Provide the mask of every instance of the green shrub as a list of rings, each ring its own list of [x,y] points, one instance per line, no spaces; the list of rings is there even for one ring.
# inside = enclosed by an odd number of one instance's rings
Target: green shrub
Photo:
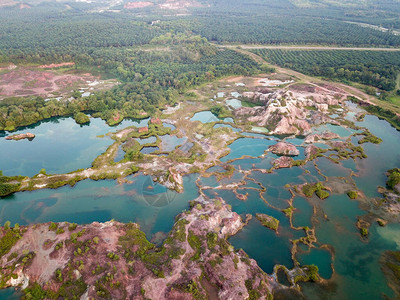
[[[368,229],[366,228],[360,228],[360,232],[363,237],[367,237],[369,233]]]
[[[58,227],[58,224],[53,222],[51,222],[49,226],[49,230],[54,231],[56,231]]]
[[[394,189],[395,186],[400,183],[400,169],[396,168],[388,171],[389,175],[388,177],[387,184],[386,182],[388,188],[393,189]]]
[[[72,231],[76,229],[77,228],[77,224],[75,223],[71,223],[71,225],[70,223],[68,227],[69,231]]]
[[[347,192],[347,194],[349,198],[355,200],[353,199],[357,199],[358,195],[358,192],[356,191],[351,191]]]
[[[319,271],[318,267],[315,265],[307,265],[304,271],[305,271],[308,277],[308,279],[315,282],[318,281],[319,277],[318,273]]]
[[[90,122],[90,118],[85,114],[81,112],[79,112],[74,115],[74,119],[77,124],[86,124]]]
[[[6,196],[15,192],[17,192],[20,186],[20,184],[14,184],[4,183],[0,182],[0,196]]]
[[[0,240],[0,257],[8,253],[15,244],[21,237],[19,231],[16,231],[8,229],[4,235]]]
[[[276,218],[263,214],[257,213],[256,216],[256,218],[260,221],[262,225],[273,230],[277,231],[279,226],[279,220],[276,219]]]
[[[213,249],[217,244],[218,240],[218,236],[217,233],[213,232],[209,232],[208,234],[207,232],[207,245],[209,249]]]
[[[11,222],[10,221],[6,221],[4,224],[4,229],[6,230],[10,229]]]
[[[323,200],[329,197],[330,196],[329,192],[328,192],[325,190],[318,190],[317,189],[316,194],[321,200]]]
[[[328,189],[320,182],[319,182],[315,184],[306,184],[302,187],[302,191],[305,196],[310,197],[315,193],[321,200],[325,199],[330,196],[329,192],[325,191]]]
[[[360,144],[367,143],[367,142],[375,144],[380,144],[382,141],[383,140],[379,138],[372,134],[369,130],[366,130],[361,134],[365,136],[360,140],[357,142]]]

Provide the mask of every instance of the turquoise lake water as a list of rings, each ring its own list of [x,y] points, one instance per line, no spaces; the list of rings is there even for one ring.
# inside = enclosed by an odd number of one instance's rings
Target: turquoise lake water
[[[23,293],[19,291],[14,289],[15,288],[7,288],[9,289],[0,290],[0,299],[3,300],[16,300],[20,299],[23,295]]]
[[[151,176],[138,175],[128,177],[132,184],[119,184],[113,180],[104,180],[100,181],[86,180],[77,183],[75,187],[66,186],[55,190],[46,189],[29,192],[22,192],[3,198],[0,202],[0,223],[10,220],[12,224],[17,223],[21,225],[53,221],[58,222],[65,221],[86,224],[96,221],[103,222],[113,219],[123,222],[138,222],[149,237],[160,231],[165,233],[171,230],[176,215],[188,208],[188,199],[194,199],[199,195],[193,179],[193,175],[184,177],[185,192],[181,194],[168,190],[163,186],[153,182]]]
[[[157,147],[153,146],[147,146],[143,147],[140,151],[140,153],[145,154],[151,154],[155,152],[156,151],[161,150]]]
[[[137,121],[132,121],[126,120],[122,122],[117,126],[113,127],[108,126],[103,120],[96,118],[91,118],[90,125],[79,125],[71,118],[54,118],[26,128],[12,133],[13,134],[31,132],[37,136],[31,141],[26,139],[18,141],[8,140],[0,136],[0,169],[6,175],[21,175],[32,176],[38,173],[42,168],[46,169],[48,174],[67,173],[82,168],[88,168],[96,157],[105,151],[113,142],[109,137],[96,137],[130,126],[136,126],[141,127],[148,123],[148,119]]]
[[[139,138],[135,139],[139,142],[140,145],[151,144],[155,143],[156,142],[156,138],[155,136],[151,136],[147,138]]]
[[[259,156],[263,154],[265,150],[267,150],[268,146],[275,144],[276,142],[271,140],[263,139],[241,138],[239,138],[230,145],[229,146],[231,152],[226,156],[220,159],[224,162],[231,160],[239,158],[243,156]]]
[[[203,123],[208,123],[221,121],[221,120],[228,123],[233,122],[233,119],[231,118],[223,118],[221,119],[216,116],[210,111],[202,111],[194,114],[194,116],[189,120],[194,121],[199,121]]]
[[[232,109],[236,109],[242,107],[242,102],[240,100],[236,99],[230,99],[225,101],[227,105],[231,107]]]
[[[11,223],[28,224],[55,221],[66,221],[79,223],[102,222],[112,219],[123,222],[138,222],[150,240],[165,235],[172,228],[175,216],[189,207],[188,202],[199,195],[195,182],[199,174],[184,177],[184,193],[179,194],[153,182],[152,177],[140,174],[128,177],[130,184],[120,184],[112,180],[95,181],[87,180],[78,183],[73,187],[66,186],[55,190],[41,190],[17,193],[0,200],[0,224],[10,219]],[[311,200],[296,196],[293,200],[293,226],[313,226],[312,219],[317,218],[318,222],[314,224],[318,241],[315,249],[302,248],[296,257],[302,264],[315,264],[319,267],[321,276],[332,281],[334,288],[327,290],[312,284],[303,284],[305,296],[311,299],[382,299],[382,294],[393,296],[393,292],[387,285],[379,264],[380,255],[386,250],[400,250],[400,224],[391,224],[383,228],[371,225],[368,241],[362,239],[356,226],[357,217],[367,213],[359,208],[359,202],[350,200],[347,195],[333,195],[323,201],[316,199]],[[245,133],[252,136],[238,139],[229,146],[231,152],[220,160],[224,163],[246,156],[231,163],[237,169],[232,177],[218,182],[215,176],[200,179],[201,185],[213,187],[203,192],[209,197],[222,196],[233,210],[243,216],[250,213],[254,218],[237,234],[228,240],[237,248],[243,248],[251,258],[255,258],[263,270],[270,273],[275,264],[282,264],[290,268],[294,266],[291,257],[291,240],[305,236],[304,231],[291,229],[288,218],[280,211],[288,207],[292,196],[285,184],[325,181],[311,161],[302,167],[276,170],[268,174],[257,171],[252,171],[239,193],[248,195],[248,199],[244,201],[238,199],[232,191],[214,189],[218,185],[244,181],[244,176],[239,170],[270,169],[277,156],[270,153],[260,157],[269,146],[275,144],[279,137],[270,140],[266,135]],[[0,138],[0,157],[8,157],[0,160],[0,167],[6,175],[34,175],[44,168],[50,173],[63,173],[90,166],[94,158],[105,150],[113,141],[107,137],[103,138],[96,137],[131,125],[146,126],[148,119],[139,122],[125,121],[117,127],[109,127],[101,119],[91,119],[89,126],[79,126],[71,118],[60,118],[18,131],[37,134],[34,140],[10,141]],[[365,127],[384,141],[379,145],[363,144],[368,159],[347,160],[336,164],[323,157],[316,160],[319,170],[328,177],[348,177],[353,170],[358,176],[353,178],[359,189],[369,197],[381,197],[377,192],[377,186],[384,186],[386,181],[385,170],[400,166],[400,134],[386,122],[368,114],[363,121],[356,124]],[[265,213],[278,219],[280,223],[278,233],[262,226],[255,217],[255,213]],[[162,150],[169,151],[187,141],[174,136],[163,136]],[[346,138],[355,131],[327,124],[319,127],[315,132],[332,131]],[[210,112],[199,112],[193,118],[204,123],[221,121]],[[302,154],[297,159],[304,157],[301,138],[292,138],[287,141],[297,145]],[[0,291],[0,299],[14,299],[12,290]],[[314,205],[327,215],[327,219],[313,216]],[[325,243],[334,248],[334,260],[329,251],[322,247]],[[222,167],[213,167],[209,172],[225,172]],[[122,159],[124,153],[120,148],[116,160]],[[262,194],[266,202],[260,196],[261,183],[266,189]],[[150,146],[143,151],[155,151]],[[155,138],[141,142],[154,142]]]

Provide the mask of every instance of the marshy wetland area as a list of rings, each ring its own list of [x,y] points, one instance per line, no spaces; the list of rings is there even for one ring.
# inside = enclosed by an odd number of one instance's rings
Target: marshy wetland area
[[[278,73],[268,73],[250,77],[229,77],[199,86],[182,94],[174,106],[167,106],[155,116],[138,119],[126,119],[112,127],[99,118],[90,117],[90,123],[79,125],[70,117],[51,118],[13,132],[4,132],[0,139],[0,160],[1,180],[0,223],[13,228],[2,238],[0,287],[25,287],[23,291],[11,289],[0,290],[0,299],[18,298],[22,294],[34,300],[36,295],[63,297],[69,291],[77,295],[127,299],[135,297],[181,299],[218,299],[269,299],[272,295],[277,299],[374,299],[400,297],[400,227],[399,222],[400,200],[400,133],[386,121],[367,113],[360,104],[366,100],[347,86],[279,70]],[[34,139],[8,140],[4,137],[28,132],[34,134]],[[107,262],[99,265],[103,254]]]

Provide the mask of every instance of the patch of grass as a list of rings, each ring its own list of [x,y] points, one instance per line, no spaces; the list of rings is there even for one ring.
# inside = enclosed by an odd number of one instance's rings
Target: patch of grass
[[[186,237],[185,230],[186,220],[179,220],[175,225],[171,233],[165,241],[162,247],[157,248],[156,246],[148,241],[145,235],[136,224],[131,223],[125,225],[126,235],[119,237],[119,244],[121,245],[124,252],[124,256],[126,260],[140,260],[145,264],[146,268],[153,272],[154,275],[158,277],[164,277],[164,269],[170,267],[170,259],[177,259],[184,253],[184,249],[181,249],[178,245],[177,241],[185,241]]]
[[[174,285],[174,288],[178,289],[191,294],[194,300],[206,300],[207,298],[201,291],[198,284],[193,280],[189,280],[191,281],[185,282],[183,283],[178,285]]]
[[[363,237],[367,237],[369,233],[368,229],[366,228],[362,228],[364,227],[360,228],[360,232]]]
[[[261,298],[261,294],[255,289],[253,289],[253,281],[251,279],[247,279],[245,282],[245,285],[249,295],[248,300],[257,300]]]
[[[325,190],[321,190],[323,189],[319,190],[318,190],[315,192],[318,197],[322,200],[323,200],[329,197],[330,196],[329,192],[328,192]]]
[[[226,107],[219,105],[217,105],[210,108],[210,111],[219,118],[223,118],[232,117],[232,112],[228,109]]]
[[[262,104],[260,103],[255,103],[245,100],[241,99],[242,106],[245,107],[249,107],[262,106]]]
[[[48,229],[51,231],[56,231],[58,227],[58,224],[53,222],[51,222]]]
[[[282,210],[282,211],[286,216],[290,218],[291,217],[292,217],[293,212],[295,208],[292,206],[291,206],[287,208]]]
[[[305,109],[313,111],[317,111],[317,108],[314,106],[304,106]]]
[[[369,130],[365,130],[362,134],[364,137],[360,140],[357,142],[360,144],[367,143],[367,142],[375,144],[380,144],[382,141],[383,140],[379,138],[372,134]]]
[[[211,249],[215,248],[215,245],[216,247],[218,241],[218,237],[217,233],[213,232],[209,232],[208,234],[207,232],[207,245],[209,249]]]
[[[306,161],[304,160],[293,160],[292,162],[292,166],[302,166],[306,164]]]
[[[193,231],[189,230],[189,232],[187,240],[192,249],[196,251],[197,252],[193,255],[192,260],[197,260],[199,259],[202,252],[204,252],[204,250],[202,246],[202,242],[200,238],[198,236],[193,233]]]
[[[149,250],[154,248],[156,246],[149,242],[146,237],[145,233],[141,231],[137,225],[132,223],[126,224],[126,234],[119,238],[119,243],[122,247],[125,252],[125,257],[127,258],[131,256],[134,252],[132,253],[134,246],[138,245],[138,250],[134,253],[141,255],[145,253]]]
[[[256,216],[256,218],[260,221],[262,225],[273,230],[277,231],[279,226],[279,220],[276,219],[276,218],[263,214],[257,213]]]
[[[69,223],[68,229],[69,231],[73,231],[77,228],[77,224],[75,223],[71,223],[70,225]]]
[[[0,257],[1,257],[8,253],[11,249],[22,236],[20,230],[6,229],[8,230],[2,229],[4,233],[4,231],[6,231],[4,235],[0,240]]]
[[[330,195],[328,191],[327,193],[327,188],[323,186],[324,185],[320,182],[319,182],[315,184],[307,184],[303,185],[302,190],[303,194],[308,197],[313,197],[311,196],[315,193],[321,200],[326,199]]]
[[[56,232],[57,236],[59,234],[61,234],[65,232],[63,228],[59,227],[60,228],[57,228]]]
[[[353,199],[357,199],[358,195],[358,192],[356,191],[351,191],[347,192],[347,194],[349,198],[355,200]]]

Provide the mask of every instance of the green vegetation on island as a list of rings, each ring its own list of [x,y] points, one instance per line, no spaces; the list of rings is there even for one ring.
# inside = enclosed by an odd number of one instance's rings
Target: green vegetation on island
[[[256,216],[256,218],[260,221],[262,225],[275,231],[277,231],[279,226],[279,220],[271,216],[269,216],[265,214],[257,213]]]
[[[81,124],[86,124],[90,122],[90,118],[84,113],[83,112],[79,112],[74,115],[74,121],[75,119],[76,123]]]
[[[314,193],[322,200],[323,200],[329,197],[330,193],[329,195],[328,189],[320,182],[319,182],[315,184],[304,184],[302,187],[302,191],[304,195],[308,197],[312,197]]]
[[[347,194],[349,198],[354,200],[355,198],[356,200],[358,196],[358,192],[356,191],[352,191],[354,190],[347,192]]]
[[[388,179],[386,183],[387,187],[393,190],[396,186],[400,184],[400,170],[399,168],[396,168],[392,169],[387,172],[388,174]]]
[[[0,171],[0,197],[8,195],[18,191],[18,190],[20,186],[20,182],[25,178],[22,176],[4,176],[2,171]]]

